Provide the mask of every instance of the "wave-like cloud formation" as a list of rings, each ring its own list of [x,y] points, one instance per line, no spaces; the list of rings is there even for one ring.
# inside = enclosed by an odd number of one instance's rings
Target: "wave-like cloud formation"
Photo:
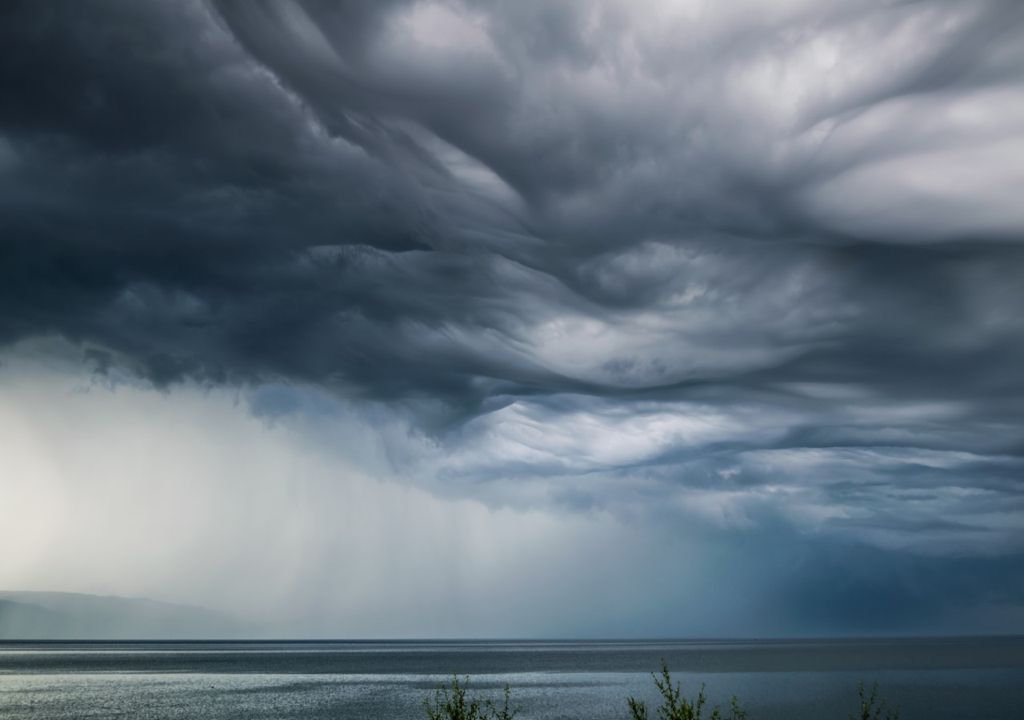
[[[127,367],[162,386],[182,379],[290,387],[262,393],[264,413],[280,412],[308,387],[386,407],[422,436],[394,452],[395,464],[438,488],[514,504],[672,508],[727,527],[779,522],[917,553],[1005,554],[1023,551],[1024,379],[1024,204],[1024,4],[993,1],[708,3],[558,2],[220,2],[6,4],[0,24],[0,234],[0,342],[59,335],[83,346],[100,367]]]

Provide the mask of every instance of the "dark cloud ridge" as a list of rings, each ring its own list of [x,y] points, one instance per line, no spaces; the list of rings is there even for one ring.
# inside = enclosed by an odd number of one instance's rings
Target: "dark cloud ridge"
[[[1015,3],[824,4],[773,17],[765,11],[663,20],[687,42],[666,36],[659,19],[618,4],[223,2],[8,3],[0,13],[0,343],[59,335],[162,386],[185,380],[233,384],[285,383],[393,406],[463,461],[435,473],[439,483],[555,477],[569,504],[616,504],[636,475],[652,478],[666,498],[682,488],[727,494],[746,518],[758,518],[769,488],[786,483],[812,507],[844,508],[829,520],[839,534],[888,522],[900,540],[880,544],[913,550],[917,533],[955,543],[958,523],[992,529],[977,551],[1020,553],[1024,535],[999,509],[1020,508],[1024,346],[1024,218],[1003,190],[1022,178],[1011,167],[1024,130],[1023,15]],[[481,458],[473,447],[503,438],[515,449]],[[567,428],[563,447],[533,433],[545,426]],[[599,499],[579,478],[610,477]],[[600,442],[631,442],[637,451],[603,452]],[[917,525],[936,513],[946,514],[953,525]],[[926,494],[919,504],[897,495],[902,487]],[[951,28],[932,36],[937,19]]]

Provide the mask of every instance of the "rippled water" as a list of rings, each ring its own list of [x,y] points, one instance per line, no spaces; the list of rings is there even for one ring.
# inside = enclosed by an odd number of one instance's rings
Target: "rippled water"
[[[495,698],[507,682],[523,718],[625,718],[628,694],[655,700],[650,674],[665,658],[677,679],[692,690],[704,682],[713,701],[726,701],[730,694],[739,694],[754,720],[844,719],[855,709],[857,681],[878,681],[883,695],[903,709],[903,718],[1001,720],[1024,718],[1024,638],[998,639],[799,642],[617,642],[215,643],[0,643],[0,717],[21,719],[107,717],[148,718],[359,718],[367,720],[423,717],[422,700],[453,672],[470,675],[472,688]]]

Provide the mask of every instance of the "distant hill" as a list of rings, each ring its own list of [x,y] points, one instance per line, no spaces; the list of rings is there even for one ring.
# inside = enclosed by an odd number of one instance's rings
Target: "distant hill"
[[[243,625],[230,617],[199,607],[161,602],[147,599],[57,592],[0,592],[0,639],[154,639],[233,638],[246,635]]]

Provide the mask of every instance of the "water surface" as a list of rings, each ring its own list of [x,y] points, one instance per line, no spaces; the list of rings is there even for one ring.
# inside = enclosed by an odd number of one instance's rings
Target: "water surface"
[[[805,720],[844,719],[856,708],[856,684],[861,680],[878,682],[885,697],[901,707],[903,720],[1017,720],[1024,717],[1024,637],[941,639],[777,641],[413,642],[65,642],[0,643],[0,718],[87,718],[123,717],[148,719],[345,718],[368,720],[423,717],[422,699],[454,673],[471,676],[471,685],[482,694],[496,697],[507,682],[524,718],[597,719],[626,718],[625,697],[632,695],[656,701],[650,674],[663,659],[691,692],[704,683],[713,701],[725,702],[732,693],[740,697],[753,720]]]

